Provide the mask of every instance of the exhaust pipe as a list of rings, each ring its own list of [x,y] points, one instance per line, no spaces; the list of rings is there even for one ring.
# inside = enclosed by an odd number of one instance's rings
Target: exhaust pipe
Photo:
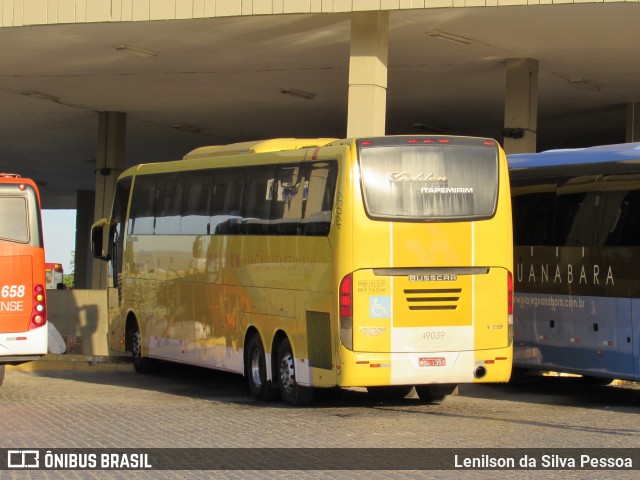
[[[477,379],[481,379],[486,376],[487,372],[487,370],[485,366],[479,366],[475,369],[474,373],[474,377]]]

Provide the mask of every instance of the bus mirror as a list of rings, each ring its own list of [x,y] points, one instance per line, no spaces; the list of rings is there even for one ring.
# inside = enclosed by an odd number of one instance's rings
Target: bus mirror
[[[108,238],[109,232],[109,227],[110,223],[108,219],[101,219],[92,226],[91,233],[91,245],[93,257],[102,260],[109,260],[109,252],[104,248],[109,246]],[[107,235],[107,241],[105,241],[105,235]]]

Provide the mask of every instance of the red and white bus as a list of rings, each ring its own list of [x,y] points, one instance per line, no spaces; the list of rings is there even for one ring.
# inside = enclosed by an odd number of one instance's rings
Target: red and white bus
[[[46,289],[55,289],[64,288],[59,285],[63,285],[63,281],[64,273],[63,269],[62,264],[58,263],[51,263],[47,262],[45,265],[46,285]]]
[[[34,360],[46,354],[48,345],[48,329],[46,313],[45,267],[39,191],[34,181],[12,174],[0,173],[0,386],[4,378],[5,365],[15,365]]]

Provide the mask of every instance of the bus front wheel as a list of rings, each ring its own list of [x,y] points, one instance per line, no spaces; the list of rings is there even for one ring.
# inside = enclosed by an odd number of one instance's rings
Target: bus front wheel
[[[292,349],[288,339],[284,339],[281,343],[278,349],[278,380],[281,397],[287,403],[293,406],[304,406],[311,403],[313,396],[313,388],[301,386],[296,382],[295,363]]]
[[[0,365],[0,387],[3,383],[5,374],[5,365]]]
[[[148,358],[142,356],[141,339],[140,329],[136,323],[132,336],[132,362],[137,373],[153,373],[156,369],[156,364],[155,360]]]
[[[260,400],[273,400],[277,398],[279,394],[278,389],[274,387],[267,380],[265,353],[263,345],[259,335],[256,334],[250,337],[247,346],[247,360],[246,375],[250,391],[253,397]]]

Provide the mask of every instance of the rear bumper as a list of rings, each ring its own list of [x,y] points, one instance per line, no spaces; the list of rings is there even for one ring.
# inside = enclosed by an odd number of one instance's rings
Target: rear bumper
[[[350,387],[384,386],[393,385],[449,384],[470,383],[507,382],[510,378],[512,366],[512,347],[474,351],[414,353],[415,352],[397,353],[382,353],[352,352],[340,346],[340,356],[342,360],[338,376],[339,386]],[[485,375],[477,379],[476,374],[481,372],[483,366]]]
[[[29,361],[36,360],[47,353],[48,341],[48,323],[43,326],[26,332],[10,333],[0,333],[0,364],[5,364],[16,365]]]

